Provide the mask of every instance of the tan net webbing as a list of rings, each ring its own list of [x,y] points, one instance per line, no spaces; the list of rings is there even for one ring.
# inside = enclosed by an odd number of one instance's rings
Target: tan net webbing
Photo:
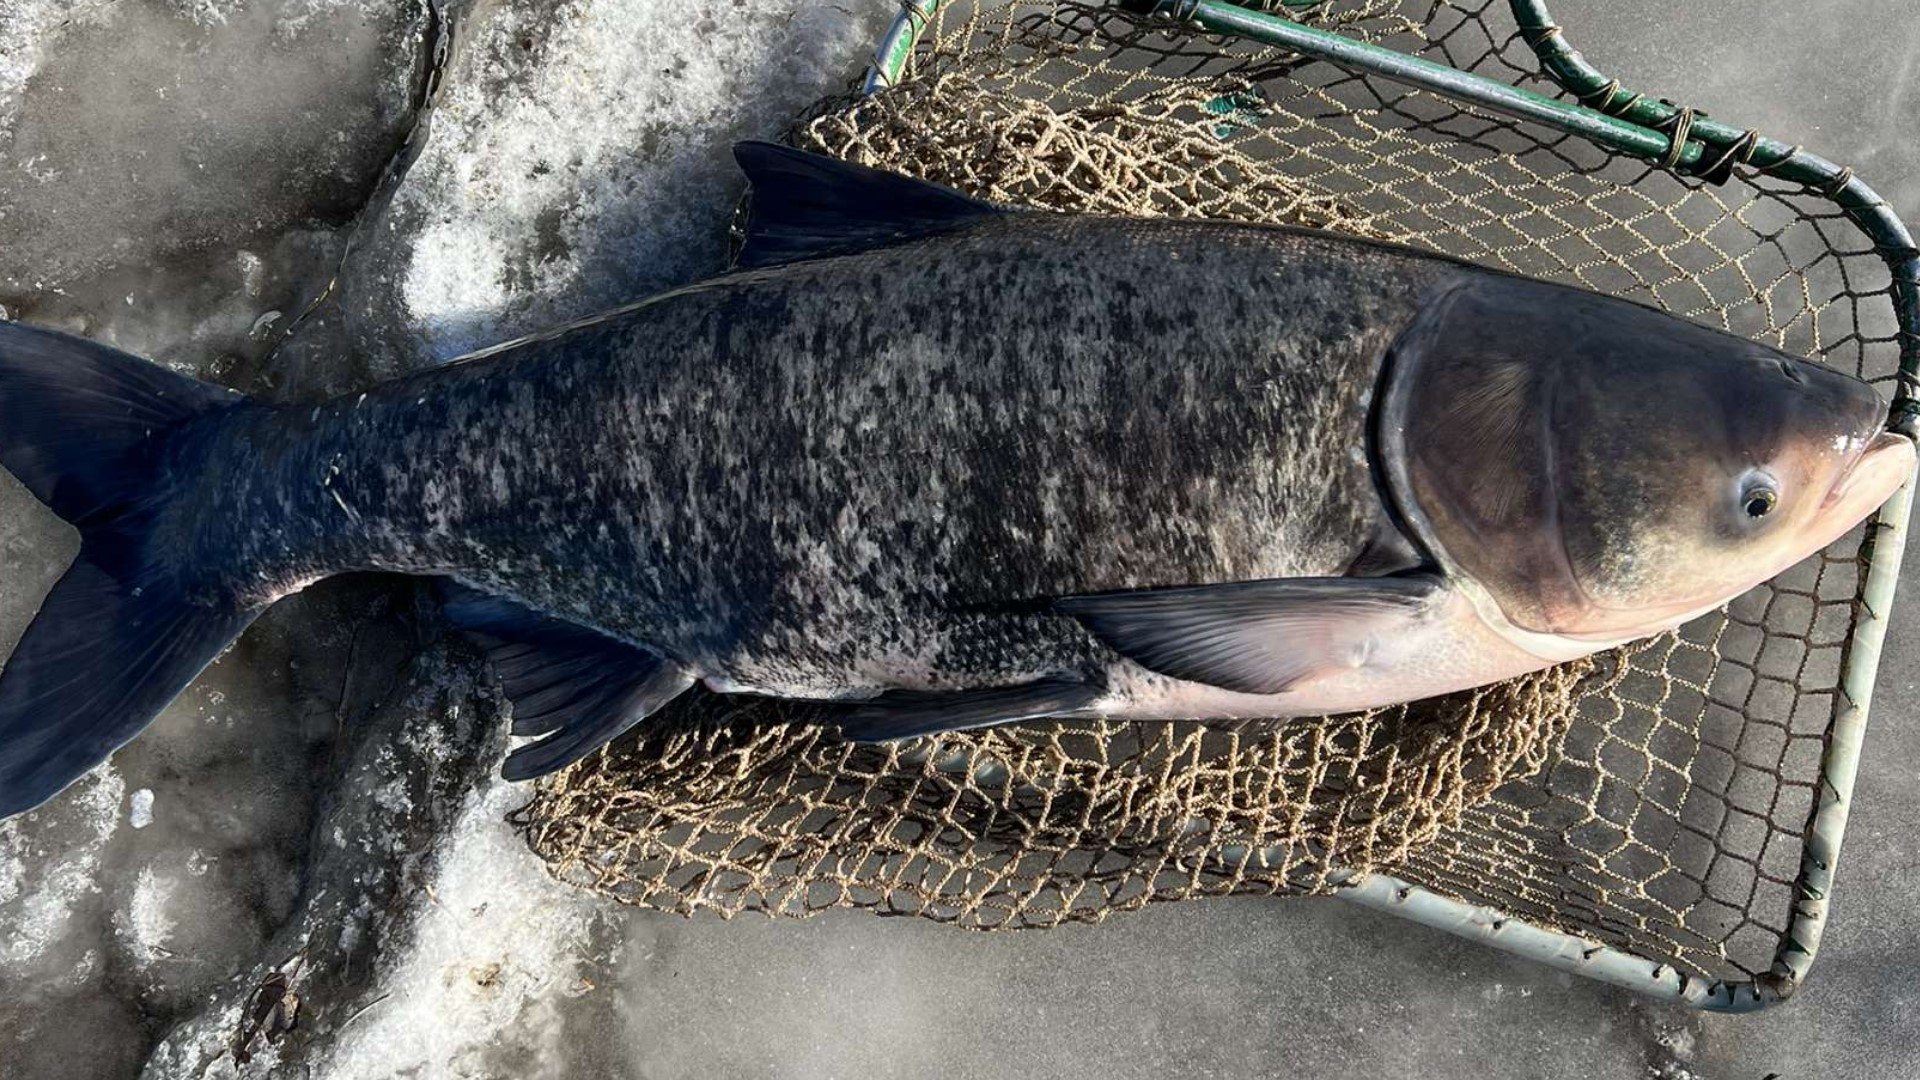
[[[533,846],[563,879],[662,910],[804,914],[842,905],[911,913],[981,929],[1095,920],[1152,901],[1225,894],[1326,892],[1355,872],[1378,870],[1715,978],[1746,978],[1765,970],[1782,935],[1863,572],[1858,534],[1683,632],[1491,690],[1358,716],[1214,730],[1191,723],[1026,725],[883,748],[840,744],[813,709],[693,695],[638,736],[546,784],[519,817]],[[1392,239],[1649,302],[1889,383],[1895,364],[1887,269],[1833,204],[1761,178],[1708,188],[1452,101],[1240,42],[1147,29],[1096,3],[985,3],[943,10],[901,85],[875,97],[831,100],[794,130],[797,144],[937,180],[1001,201],[1060,209],[1307,223]],[[1527,82],[1535,66],[1497,0],[1428,3],[1367,0],[1295,10],[1295,16],[1513,82]]]

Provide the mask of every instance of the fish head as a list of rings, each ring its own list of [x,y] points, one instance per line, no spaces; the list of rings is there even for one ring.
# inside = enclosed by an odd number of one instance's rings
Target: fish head
[[[1655,634],[1712,609],[1830,545],[1877,509],[1913,473],[1913,441],[1885,430],[1887,407],[1870,384],[1772,348],[1617,299],[1537,282],[1491,277],[1454,288],[1431,302],[1397,343],[1388,367],[1378,446],[1396,506],[1450,574],[1471,580],[1513,630],[1600,646]]]

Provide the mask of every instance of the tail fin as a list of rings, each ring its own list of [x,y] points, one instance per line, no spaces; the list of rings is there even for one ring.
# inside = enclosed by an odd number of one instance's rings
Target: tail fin
[[[0,664],[0,819],[33,808],[56,794],[137,734],[205,667],[259,614],[180,578],[178,553],[163,553],[150,535],[157,508],[176,496],[194,479],[181,473],[176,437],[195,420],[243,404],[243,397],[91,341],[0,321],[0,464],[46,505],[81,530],[81,552],[51,592],[11,655]]]

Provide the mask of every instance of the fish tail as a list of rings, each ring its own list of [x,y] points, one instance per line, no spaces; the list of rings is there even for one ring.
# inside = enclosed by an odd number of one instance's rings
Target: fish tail
[[[201,419],[246,405],[246,398],[95,342],[0,320],[0,465],[81,534],[80,550],[0,669],[0,819],[33,808],[50,798],[135,736],[258,615],[261,605],[222,595],[187,555],[154,535],[160,510],[196,486],[180,447]]]

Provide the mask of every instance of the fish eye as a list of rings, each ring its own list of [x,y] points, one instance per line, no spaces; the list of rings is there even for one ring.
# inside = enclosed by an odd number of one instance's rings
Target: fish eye
[[[1749,518],[1756,519],[1765,517],[1777,506],[1778,495],[1771,488],[1760,487],[1748,491],[1744,498],[1744,510]]]

